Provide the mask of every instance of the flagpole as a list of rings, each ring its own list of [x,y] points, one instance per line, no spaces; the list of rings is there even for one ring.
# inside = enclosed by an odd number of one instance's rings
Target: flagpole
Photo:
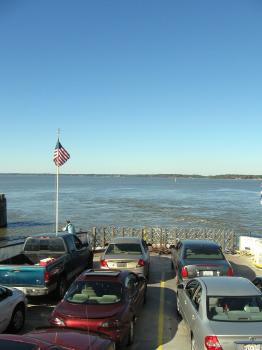
[[[59,215],[59,165],[57,161],[56,166],[56,235],[58,232]],[[60,131],[59,127],[57,132],[58,136],[58,143],[59,141]]]
[[[57,164],[56,171],[56,233],[58,233],[58,229],[59,215],[58,216],[59,210],[59,167]]]

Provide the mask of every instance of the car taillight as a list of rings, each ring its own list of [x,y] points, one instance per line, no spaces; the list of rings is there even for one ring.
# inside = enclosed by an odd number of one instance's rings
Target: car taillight
[[[233,268],[231,267],[229,267],[227,271],[227,276],[233,276],[234,274]]]
[[[207,350],[223,350],[216,336],[206,336],[205,339],[205,346]]]
[[[102,328],[119,328],[120,326],[120,321],[116,319],[117,320],[108,320],[103,322],[100,326]]]
[[[189,277],[188,276],[188,274],[187,267],[182,267],[181,273],[182,277],[183,278]]]
[[[137,265],[137,267],[141,267],[145,266],[145,261],[143,259],[139,259]]]
[[[49,282],[50,277],[49,272],[45,270],[44,273],[44,282],[47,283]]]
[[[100,267],[108,267],[107,262],[105,259],[101,259],[100,262]]]

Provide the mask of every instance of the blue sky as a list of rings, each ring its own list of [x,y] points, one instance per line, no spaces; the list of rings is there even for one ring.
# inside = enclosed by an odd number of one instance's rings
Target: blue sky
[[[71,155],[71,159],[61,168],[61,173],[126,173],[130,174],[161,173],[201,174],[206,175],[230,173],[251,174],[262,174],[262,145],[261,140],[262,118],[262,0],[161,0],[24,0],[0,0],[0,118],[1,126],[0,149],[0,172],[26,172],[31,173],[56,172],[52,157],[57,137],[57,128],[61,129],[60,141]]]

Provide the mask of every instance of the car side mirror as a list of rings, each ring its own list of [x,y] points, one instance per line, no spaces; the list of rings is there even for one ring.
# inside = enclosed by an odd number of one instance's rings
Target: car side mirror
[[[181,283],[177,285],[177,289],[184,289],[184,285]]]

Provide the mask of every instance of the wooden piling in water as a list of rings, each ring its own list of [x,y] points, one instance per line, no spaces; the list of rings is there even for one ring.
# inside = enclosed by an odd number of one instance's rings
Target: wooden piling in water
[[[0,227],[6,227],[7,225],[7,214],[6,199],[4,194],[0,194]]]

